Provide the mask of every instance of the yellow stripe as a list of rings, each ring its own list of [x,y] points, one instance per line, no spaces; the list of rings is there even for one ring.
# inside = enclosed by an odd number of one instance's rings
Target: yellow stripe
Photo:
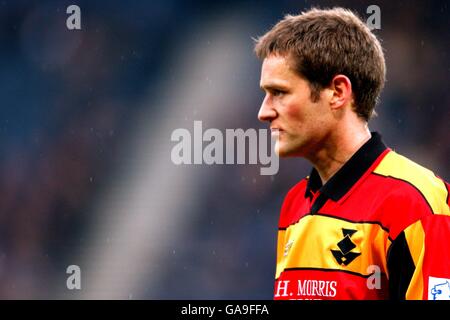
[[[277,252],[277,262],[276,273],[275,278],[277,279],[280,275],[284,267],[283,263],[284,261],[283,259],[284,249],[286,245],[285,237],[286,233],[286,230],[279,230],[278,233]]]
[[[425,234],[420,220],[419,220],[409,226],[404,230],[405,236],[412,258],[415,265],[418,265],[420,257],[422,253],[422,250],[425,239]]]
[[[278,278],[283,270],[287,268],[323,268],[337,270],[344,270],[354,272],[369,276],[372,272],[369,266],[374,265],[380,266],[381,272],[387,273],[386,259],[387,251],[391,243],[388,237],[388,233],[377,224],[367,223],[354,223],[330,217],[318,215],[308,215],[300,220],[297,224],[291,226],[285,230],[280,230],[278,237],[279,241],[278,246],[277,259],[276,278]],[[350,236],[350,240],[357,246],[350,252],[362,253],[346,266],[338,263],[330,250],[339,250],[338,243],[344,239],[342,228],[347,229],[356,230],[356,232]]]
[[[435,214],[441,214],[450,215],[450,209],[446,202],[447,192],[444,182],[436,177],[433,172],[396,153],[395,151],[390,151],[383,159],[374,172],[379,175],[388,176],[406,181],[415,186],[422,194],[425,198]]]
[[[408,288],[406,294],[406,299],[411,300],[418,300],[422,299],[423,295],[424,286],[422,269],[424,254],[425,233],[422,225],[420,220],[407,227],[404,231],[407,243],[416,268],[414,272]]]

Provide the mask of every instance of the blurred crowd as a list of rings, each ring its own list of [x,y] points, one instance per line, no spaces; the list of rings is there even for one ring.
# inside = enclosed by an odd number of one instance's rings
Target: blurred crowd
[[[246,60],[253,55],[251,38],[262,34],[287,13],[296,13],[311,6],[346,6],[366,16],[365,8],[372,3],[357,1],[196,1],[160,1],[147,2],[101,1],[76,1],[82,11],[82,30],[70,31],[65,28],[67,1],[5,1],[0,4],[0,196],[0,299],[55,298],[66,282],[66,267],[74,262],[73,257],[89,244],[85,234],[93,228],[96,200],[109,186],[125,146],[132,143],[129,139],[141,112],[151,112],[157,120],[161,111],[157,103],[147,103],[149,97],[157,95],[162,83],[179,76],[171,63],[184,55],[179,45],[193,30],[207,29],[212,18],[227,15],[231,19],[247,19],[247,29],[241,31],[248,40]],[[176,243],[160,255],[165,271],[157,275],[156,286],[135,294],[134,298],[177,299],[271,299],[275,266],[276,230],[279,211],[283,198],[290,187],[309,172],[309,164],[302,159],[281,160],[280,172],[275,176],[260,176],[256,165],[234,165],[215,168],[213,178],[200,181],[192,186],[201,197],[196,209],[181,208],[191,221]],[[384,46],[387,64],[387,81],[372,128],[381,132],[388,145],[433,170],[444,179],[450,180],[450,107],[449,75],[450,69],[450,44],[449,4],[444,1],[402,1],[394,3],[380,1],[382,29],[376,31]],[[230,80],[254,89],[244,99],[241,95],[221,97],[225,108],[228,102],[238,105],[239,113],[221,121],[225,128],[263,128],[256,116],[262,97],[259,87],[259,62],[254,58],[250,73]],[[198,42],[211,41],[198,34]],[[158,143],[171,143],[169,138]]]

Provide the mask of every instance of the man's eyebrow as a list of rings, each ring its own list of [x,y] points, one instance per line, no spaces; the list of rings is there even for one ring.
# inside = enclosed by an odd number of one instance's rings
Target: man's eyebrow
[[[289,89],[285,86],[280,84],[270,83],[272,84],[260,85],[261,90],[265,91],[268,90],[268,91],[275,90],[285,90]]]

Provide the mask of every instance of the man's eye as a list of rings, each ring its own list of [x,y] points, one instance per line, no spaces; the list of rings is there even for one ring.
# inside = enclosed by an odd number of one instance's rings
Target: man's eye
[[[272,96],[279,96],[284,94],[286,92],[279,90],[273,90],[272,94],[274,95]]]

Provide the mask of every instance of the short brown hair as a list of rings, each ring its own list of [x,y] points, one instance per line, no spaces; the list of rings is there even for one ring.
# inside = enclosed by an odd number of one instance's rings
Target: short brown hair
[[[346,75],[351,81],[355,101],[354,110],[359,116],[368,121],[372,115],[385,81],[385,62],[382,48],[377,38],[355,13],[343,8],[323,9],[314,8],[295,16],[288,15],[265,34],[256,40],[255,53],[262,61],[270,54],[288,55],[291,59],[293,69],[310,83],[313,101],[317,101],[321,90],[328,86],[335,75],[340,74]]]

